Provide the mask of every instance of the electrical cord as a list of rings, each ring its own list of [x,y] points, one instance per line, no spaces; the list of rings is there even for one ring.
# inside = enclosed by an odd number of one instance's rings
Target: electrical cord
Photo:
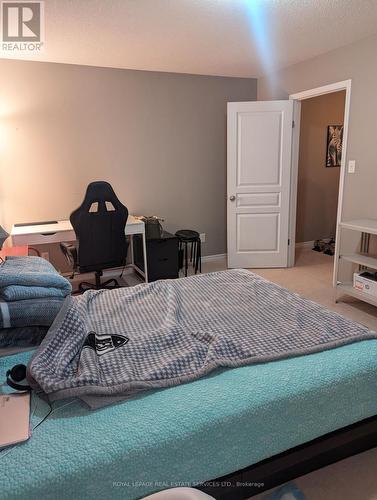
[[[50,408],[48,412],[42,420],[35,425],[32,429],[33,432],[39,425],[40,425],[53,413],[53,409],[51,405],[49,405]]]
[[[29,247],[28,250],[31,251],[35,252],[36,255],[40,257],[41,255],[39,250],[33,247]]]
[[[120,276],[119,274],[119,279],[122,279],[125,269],[127,265],[127,262],[126,262],[123,267]]]
[[[44,422],[46,421],[48,417],[49,417],[56,412],[57,412],[66,407],[77,401],[75,400],[73,400],[61,406],[55,407],[54,408],[52,404],[47,403],[50,409],[46,415],[44,416],[42,420],[35,425],[32,429],[32,432]]]

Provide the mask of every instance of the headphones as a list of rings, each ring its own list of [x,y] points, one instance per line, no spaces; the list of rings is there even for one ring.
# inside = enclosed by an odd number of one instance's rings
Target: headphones
[[[18,364],[6,372],[6,383],[12,388],[18,391],[31,391],[31,386],[26,383],[24,384],[19,383],[26,379],[26,366],[22,364]]]

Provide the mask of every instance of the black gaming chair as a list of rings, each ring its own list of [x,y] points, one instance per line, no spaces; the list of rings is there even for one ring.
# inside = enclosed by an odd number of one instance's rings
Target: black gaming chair
[[[101,278],[104,269],[117,267],[125,265],[128,247],[128,243],[125,234],[125,228],[128,216],[128,210],[119,200],[110,184],[103,181],[89,183],[83,202],[80,207],[71,213],[70,220],[75,232],[78,245],[77,249],[73,244],[62,242],[60,246],[63,253],[72,267],[74,272],[95,272],[95,285],[85,282],[80,283],[79,290],[110,288],[120,286],[116,279],[111,279],[101,284]]]

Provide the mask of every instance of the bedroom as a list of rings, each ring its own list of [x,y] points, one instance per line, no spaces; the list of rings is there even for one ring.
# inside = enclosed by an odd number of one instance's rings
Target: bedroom
[[[43,2],[43,51],[24,54],[2,50],[0,62],[1,85],[0,96],[0,224],[9,234],[2,251],[5,257],[13,246],[29,247],[28,254],[45,256],[68,279],[72,273],[72,262],[66,259],[58,243],[72,243],[72,229],[59,231],[52,225],[34,231],[24,224],[68,220],[73,211],[82,204],[88,184],[99,180],[109,182],[121,203],[128,208],[128,227],[132,216],[159,216],[164,230],[174,236],[177,231],[187,228],[199,234],[195,258],[201,260],[203,274],[235,267],[245,268],[375,331],[377,318],[373,296],[352,287],[353,272],[361,272],[373,264],[375,238],[364,225],[343,227],[339,224],[377,219],[374,197],[376,179],[373,140],[377,102],[374,94],[377,6],[375,2],[341,1],[335,2],[193,1]],[[244,421],[245,433],[253,421],[248,407],[241,408],[240,389],[246,390],[247,370],[257,370],[262,384],[264,369],[273,367],[269,378],[277,383],[279,366],[289,364],[282,381],[295,385],[288,375],[295,365],[304,378],[305,369],[319,370],[310,360],[333,359],[318,384],[333,380],[334,387],[326,393],[326,402],[306,397],[304,384],[293,397],[305,405],[297,424],[304,434],[295,433],[292,405],[280,409],[290,415],[291,441],[277,430],[271,449],[241,450],[239,462],[233,447],[241,440],[230,432],[223,449],[220,445],[227,430],[213,412],[229,411],[223,406],[214,374],[185,384],[155,392],[92,413],[76,403],[45,419],[25,444],[13,448],[0,460],[1,468],[34,456],[37,465],[41,454],[57,459],[48,449],[51,432],[62,432],[66,439],[78,439],[69,427],[82,418],[102,431],[105,423],[116,428],[119,408],[129,408],[134,420],[141,411],[144,419],[135,435],[152,425],[147,412],[157,413],[167,427],[163,438],[189,471],[186,476],[155,474],[144,448],[137,457],[140,470],[147,470],[141,481],[209,481],[233,473],[323,436],[376,415],[377,392],[372,357],[376,349],[374,339],[314,354],[231,369],[220,374],[225,398],[234,392],[232,423],[237,429]],[[267,188],[251,193],[254,200],[268,195],[261,208],[250,213],[248,204],[241,215],[256,224],[246,231],[239,254],[266,259],[274,253],[285,258],[285,264],[263,261],[232,264],[229,249],[238,250],[234,236],[235,205],[229,198],[240,194],[229,189],[228,178],[235,158],[229,158],[228,103],[245,103],[262,115],[276,101],[296,113],[301,97],[289,98],[307,92],[328,92],[330,87],[339,84],[348,95],[348,115],[344,121],[342,165],[338,168],[342,186],[341,215],[337,222],[339,232],[335,275],[339,302],[335,303],[334,268],[316,262],[318,254],[308,249],[309,265],[293,264],[294,191],[289,160],[284,180],[287,189],[279,192],[267,178]],[[362,453],[344,460],[339,450],[338,463],[294,481],[315,468],[306,455],[296,462],[297,475],[271,479],[269,489],[291,480],[309,498],[373,498],[377,490],[373,475],[377,460],[375,450],[367,451],[360,441],[376,439],[375,422],[355,432],[363,435],[348,454]],[[214,452],[216,467],[207,468],[184,455],[179,445],[186,442],[161,408],[155,411],[152,405],[180,403],[194,397],[192,405],[183,409],[198,412],[197,428],[189,426],[189,416],[175,415],[195,437],[188,448],[208,463],[210,442],[205,439],[205,431],[219,446]],[[29,497],[47,495],[47,472],[35,471],[36,481],[23,481],[16,473],[6,492],[18,498],[20,489],[29,489]],[[171,259],[183,265],[179,276],[185,275],[185,242],[179,250],[175,237],[163,240],[166,253],[158,257],[157,274]],[[129,285],[144,281],[143,273],[135,274],[132,266],[104,269],[102,281],[115,279]],[[330,400],[342,417],[320,421],[323,427],[311,431],[310,408],[324,409]],[[69,482],[91,494],[87,484],[68,467],[60,484],[58,470],[51,470],[53,488],[68,487]],[[280,232],[258,227],[257,219],[276,221],[276,207],[267,204],[280,199]],[[14,365],[26,362],[31,353],[1,358],[2,376]],[[72,284],[75,292],[80,282],[93,282],[92,271],[76,272]],[[246,498],[269,493],[243,491],[243,487],[221,494]],[[93,437],[93,467],[107,461]],[[152,259],[157,253],[147,239],[148,273],[154,272]],[[245,154],[258,156],[260,143],[246,141]],[[141,497],[163,488],[155,486],[130,493],[130,498]],[[356,393],[365,415],[348,410]],[[124,486],[107,490],[108,497],[127,496]],[[205,406],[205,382],[213,393],[212,406]],[[75,458],[59,443],[78,468],[83,467],[84,456]],[[314,489],[316,476],[326,483],[328,491]],[[351,476],[355,490],[341,486],[345,476]],[[360,366],[348,355],[342,358],[343,349],[356,352]],[[275,172],[266,168],[257,170],[260,179]],[[195,274],[189,244],[188,274]],[[247,125],[260,132],[259,122],[248,118]],[[334,368],[343,364],[349,371],[342,377]],[[112,481],[128,481],[130,477],[120,472]],[[279,137],[279,130],[269,128],[268,139]],[[342,14],[336,24],[327,22],[339,10]],[[230,460],[220,460],[225,450],[233,450]],[[140,257],[143,266],[143,249],[135,249],[134,260]],[[11,342],[8,328],[1,328],[2,337]],[[330,455],[335,445],[328,442],[324,449]],[[128,244],[128,259],[132,262],[133,245]],[[252,414],[261,424],[260,407]],[[49,406],[38,409],[41,421]],[[156,446],[153,457],[165,456]],[[264,153],[273,161],[272,146]],[[294,127],[291,137],[293,146],[298,128]],[[140,240],[141,232],[127,237]],[[272,433],[273,419],[265,432]],[[329,481],[338,470],[338,481]],[[272,412],[277,401],[270,400]],[[207,493],[221,499],[218,492]],[[324,136],[322,153],[327,149]]]

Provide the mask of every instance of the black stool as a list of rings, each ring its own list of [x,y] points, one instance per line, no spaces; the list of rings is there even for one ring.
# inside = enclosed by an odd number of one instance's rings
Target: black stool
[[[188,264],[188,245],[191,244],[190,260],[193,264],[196,275],[198,268],[201,273],[201,242],[199,233],[195,231],[191,230],[179,230],[174,234],[178,237],[179,243],[179,269],[185,268],[185,275],[187,278]]]

